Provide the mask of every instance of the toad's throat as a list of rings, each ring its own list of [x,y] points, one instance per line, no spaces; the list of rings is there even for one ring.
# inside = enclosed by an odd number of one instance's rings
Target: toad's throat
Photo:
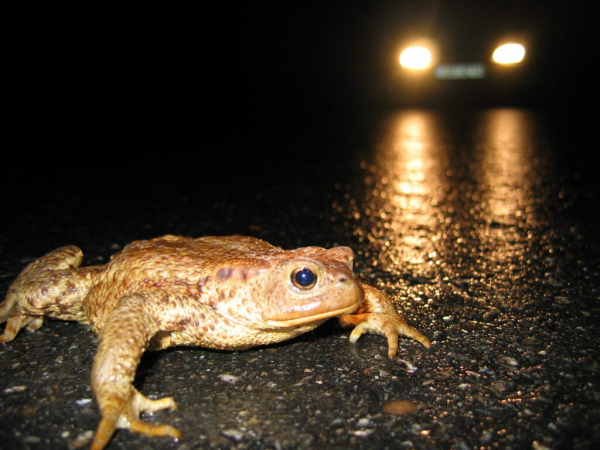
[[[340,309],[312,315],[284,320],[267,320],[266,323],[270,326],[278,328],[286,328],[322,321],[326,319],[352,313],[358,306],[358,304],[354,304],[348,307]]]

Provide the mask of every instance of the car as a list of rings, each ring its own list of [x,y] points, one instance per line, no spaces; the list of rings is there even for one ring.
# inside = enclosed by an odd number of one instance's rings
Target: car
[[[407,41],[400,49],[397,56],[398,72],[398,90],[400,102],[410,104],[435,104],[439,105],[474,104],[516,104],[527,103],[531,89],[527,86],[532,80],[531,66],[528,59],[530,49],[526,39],[517,37],[501,35],[485,43],[481,42],[476,44],[458,45],[454,48],[431,38],[421,38]]]
[[[390,105],[436,105],[477,104],[493,106],[538,105],[577,87],[573,63],[582,57],[582,48],[589,40],[584,38],[586,27],[577,27],[571,18],[578,17],[570,8],[542,7],[534,3],[511,0],[505,2],[401,2],[381,8],[378,15],[379,35],[377,57],[386,68],[383,74],[380,92],[388,96]]]
[[[404,69],[418,72],[433,68],[433,74],[435,78],[443,80],[480,79],[485,78],[491,64],[495,64],[507,66],[516,66],[523,62],[526,52],[525,46],[522,43],[509,41],[497,46],[490,55],[489,61],[443,61],[436,62],[434,56],[436,51],[434,46],[426,42],[417,42],[403,49],[400,55],[399,62]]]

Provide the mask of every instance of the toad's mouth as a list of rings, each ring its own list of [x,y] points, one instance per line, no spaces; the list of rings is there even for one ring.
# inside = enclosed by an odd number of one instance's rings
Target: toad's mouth
[[[294,318],[286,320],[267,320],[266,323],[270,326],[278,328],[287,328],[326,320],[326,319],[352,313],[360,305],[357,303],[348,307],[339,309],[317,314]]]

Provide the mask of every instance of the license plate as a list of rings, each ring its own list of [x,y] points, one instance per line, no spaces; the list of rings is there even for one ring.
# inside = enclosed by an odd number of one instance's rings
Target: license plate
[[[480,79],[485,78],[486,72],[485,64],[480,63],[454,63],[450,64],[439,64],[435,69],[435,77],[438,79],[454,80],[469,79]]]

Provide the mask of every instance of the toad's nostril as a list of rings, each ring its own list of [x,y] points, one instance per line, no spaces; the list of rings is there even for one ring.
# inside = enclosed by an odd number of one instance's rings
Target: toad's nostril
[[[338,281],[342,283],[347,281],[347,278],[345,276],[341,276],[339,279],[340,280]]]

